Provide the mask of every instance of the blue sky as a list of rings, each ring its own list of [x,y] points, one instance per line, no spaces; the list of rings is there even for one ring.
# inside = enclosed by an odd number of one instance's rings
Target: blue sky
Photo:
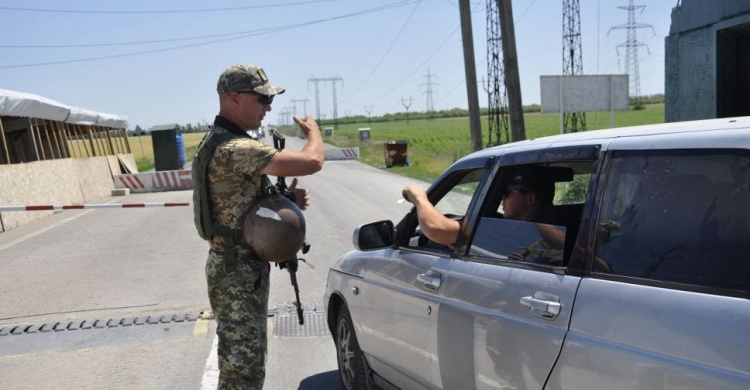
[[[215,89],[219,74],[230,64],[248,62],[263,66],[272,83],[288,90],[276,99],[264,124],[279,123],[283,109],[291,110],[295,99],[297,114],[315,113],[315,93],[310,78],[342,78],[336,87],[339,117],[349,114],[376,115],[405,110],[401,100],[411,101],[410,112],[426,110],[427,71],[432,75],[434,109],[467,108],[465,78],[459,21],[458,0],[368,0],[325,0],[183,1],[0,0],[0,17],[3,21],[3,42],[0,48],[0,88],[37,94],[74,106],[128,117],[132,129],[136,124],[144,128],[163,123],[211,122],[219,107]],[[562,2],[558,0],[513,0],[523,104],[540,103],[539,76],[562,73]],[[624,73],[625,49],[615,50],[626,39],[625,30],[609,31],[612,26],[627,24],[627,11],[616,8],[627,5],[627,0],[580,0],[584,74]],[[639,51],[642,94],[664,93],[664,45],[676,0],[636,0],[635,4],[647,6],[637,14],[637,22],[652,25],[654,29],[638,29],[638,40],[649,46]],[[478,78],[486,77],[486,1],[472,0],[472,18]],[[320,83],[320,110],[326,119],[333,116],[332,84]],[[480,105],[486,106],[486,94],[480,85]],[[86,45],[82,47],[28,47],[30,46]],[[47,9],[43,12],[8,8]]]

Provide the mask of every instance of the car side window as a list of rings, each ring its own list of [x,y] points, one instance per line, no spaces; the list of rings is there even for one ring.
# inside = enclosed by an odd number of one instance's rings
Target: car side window
[[[440,189],[443,194],[434,206],[439,212],[449,218],[463,222],[465,216],[472,200],[483,177],[486,173],[486,169],[482,168],[458,172],[446,179],[455,183],[445,189]],[[428,240],[421,232],[417,224],[415,232],[409,241],[409,246],[422,249],[437,250],[447,252],[453,250],[449,246],[441,245]]]
[[[579,161],[502,167],[496,176],[492,192],[487,198],[483,212],[476,227],[468,255],[486,261],[509,260],[557,267],[566,265],[578,233],[585,200],[593,167],[594,161]],[[525,169],[532,166],[534,171],[546,176],[543,181],[554,184],[554,190],[545,206],[529,215],[519,216],[504,209],[508,206],[503,200],[506,196],[515,196],[507,184],[516,171]]]
[[[623,276],[694,285],[748,291],[750,287],[750,192],[750,156],[743,152],[689,151],[619,151],[613,153],[604,192],[597,229],[595,255],[598,266],[593,270]]]

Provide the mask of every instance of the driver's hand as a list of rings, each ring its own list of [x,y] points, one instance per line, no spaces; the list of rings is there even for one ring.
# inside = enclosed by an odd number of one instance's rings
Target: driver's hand
[[[406,186],[402,191],[402,197],[411,203],[414,204],[422,200],[427,200],[427,196],[426,192],[422,187],[414,186]]]

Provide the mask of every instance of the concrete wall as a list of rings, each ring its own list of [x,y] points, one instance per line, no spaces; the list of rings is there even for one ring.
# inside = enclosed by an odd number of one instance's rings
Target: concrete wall
[[[672,12],[670,30],[670,35],[696,29],[709,27],[719,22],[750,11],[750,1],[746,0],[681,0],[681,7],[675,7]]]
[[[109,197],[114,188],[113,175],[121,173],[116,155],[99,157],[38,161],[22,164],[0,165],[0,205],[7,206],[84,204],[98,198]],[[34,211],[32,212],[4,212],[1,217],[4,226],[7,230],[50,215],[55,211]],[[122,157],[133,159],[132,155],[119,155]]]
[[[705,28],[675,35],[671,35],[666,38],[665,64],[665,121],[670,122],[714,118],[716,117],[715,40],[711,29]]]
[[[717,118],[717,31],[746,23],[750,20],[750,1],[724,0],[683,0],[680,6],[673,9],[669,36],[665,40],[665,116],[667,122]]]

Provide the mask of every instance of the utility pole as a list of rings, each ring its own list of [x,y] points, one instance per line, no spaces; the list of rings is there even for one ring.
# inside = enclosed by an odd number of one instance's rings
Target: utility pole
[[[411,106],[412,102],[412,98],[410,95],[408,105],[405,101],[403,97],[401,98],[401,102],[403,106],[404,106],[406,110],[406,114],[407,124],[409,123],[409,107]]]
[[[651,28],[654,35],[656,35],[652,25],[636,23],[635,18],[635,11],[640,8],[642,13],[646,5],[634,5],[633,0],[629,0],[629,5],[616,7],[628,11],[628,23],[624,25],[618,25],[610,28],[608,34],[615,29],[627,29],[626,42],[619,45],[615,48],[626,47],[626,56],[625,73],[629,74],[630,95],[635,98],[636,105],[640,104],[641,93],[640,92],[640,80],[639,71],[638,48],[641,46],[645,46],[650,55],[650,51],[647,45],[637,40],[636,31],[639,28]]]
[[[466,82],[470,124],[470,131],[473,151],[477,151],[482,149],[480,112],[478,97],[475,58],[472,29],[470,4],[469,0],[460,0],[459,5],[462,35]]]
[[[337,99],[337,89],[336,91],[337,82],[341,82],[343,87],[343,79],[339,77],[317,78],[313,76],[312,78],[308,79],[308,83],[313,82],[315,83],[316,93],[316,100],[317,114],[320,119],[319,99],[318,86],[318,82],[321,82],[325,83],[330,82],[332,86],[333,96],[333,116],[334,126],[337,130],[338,128]]]
[[[497,0],[501,27],[502,44],[505,70],[505,84],[507,89],[512,133],[512,141],[520,141],[525,139],[525,129],[522,100],[520,85],[520,77],[518,69],[518,65],[512,8],[511,0]]]
[[[306,105],[306,103],[310,100],[308,99],[292,99],[291,102],[294,107],[294,113],[296,116],[297,112],[297,105],[295,105],[299,102],[303,103],[303,119],[307,116]]]
[[[290,111],[288,111],[288,108],[284,108],[283,111],[280,112],[279,115],[281,118],[282,127],[283,126],[288,126],[289,124]]]
[[[582,62],[582,50],[579,0],[563,0],[563,75],[583,75]],[[585,113],[564,113],[563,128],[563,133],[570,133],[586,130],[586,120]],[[561,111],[563,110],[561,101]]]
[[[426,86],[426,90],[425,94],[427,95],[426,104],[426,110],[429,118],[432,118],[432,114],[434,113],[433,99],[432,95],[437,92],[433,92],[433,85],[440,85],[432,82],[432,78],[437,76],[431,74],[428,67],[427,75],[423,75],[427,78],[427,82],[420,85]]]
[[[367,106],[364,107],[364,108],[367,113],[368,117],[368,124],[372,125],[371,124],[371,119],[370,115],[373,108],[373,106],[371,105]]]
[[[501,38],[499,20],[499,12],[497,6],[497,0],[486,0],[487,12],[486,10],[487,24],[487,64],[488,80],[484,87],[488,95],[488,146],[493,146],[505,143],[510,142],[508,111],[507,110],[507,93],[504,82],[505,74],[502,58]],[[496,138],[493,142],[493,134]]]
[[[309,87],[309,82],[313,82],[315,87],[315,91],[316,113],[316,122],[320,123],[321,119],[320,107],[319,100],[319,88],[318,84],[320,80],[318,79],[314,76],[312,76],[308,81],[308,89]]]

